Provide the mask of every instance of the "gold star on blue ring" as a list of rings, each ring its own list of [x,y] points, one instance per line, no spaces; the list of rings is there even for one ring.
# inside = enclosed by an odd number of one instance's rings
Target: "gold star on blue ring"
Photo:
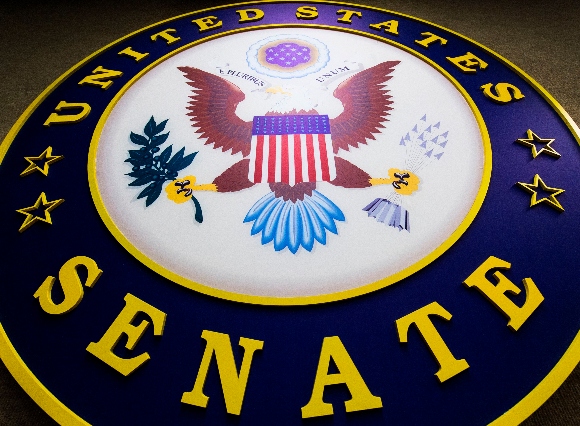
[[[516,140],[516,142],[523,145],[531,148],[533,158],[535,158],[539,155],[543,153],[558,158],[562,156],[550,145],[556,140],[554,139],[545,139],[541,138],[529,129],[527,131],[527,138],[521,138]],[[535,144],[545,144],[545,146],[538,150]]]
[[[534,177],[533,183],[528,183],[518,182],[517,184],[523,189],[532,194],[530,205],[532,207],[539,204],[543,202],[546,203],[553,208],[563,213],[564,209],[560,203],[556,198],[556,196],[564,192],[564,189],[550,187],[545,184],[537,173]],[[544,197],[538,200],[537,197],[538,191],[539,189],[550,194],[548,197]]]
[[[50,214],[51,211],[64,202],[64,199],[62,199],[51,201],[47,201],[46,195],[43,191],[36,201],[32,206],[16,210],[19,213],[26,215],[26,217],[23,223],[19,229],[19,232],[23,232],[37,222],[40,221],[47,223],[51,225],[52,221]],[[40,209],[42,207],[44,210],[44,217],[36,216],[33,212]]]
[[[49,166],[65,157],[61,155],[57,156],[52,156],[52,147],[49,146],[46,150],[42,152],[39,156],[35,157],[24,157],[29,163],[28,167],[19,175],[22,177],[26,176],[36,171],[38,171],[44,175],[44,176],[48,176]],[[42,167],[39,167],[35,162],[45,161]]]

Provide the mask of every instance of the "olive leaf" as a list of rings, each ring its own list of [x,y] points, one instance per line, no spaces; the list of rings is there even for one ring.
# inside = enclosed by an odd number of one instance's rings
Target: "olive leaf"
[[[198,152],[185,155],[185,148],[181,148],[177,153],[172,156],[173,146],[167,145],[159,155],[160,148],[168,139],[170,132],[161,134],[165,129],[168,119],[157,124],[152,115],[143,130],[144,135],[131,132],[128,139],[133,143],[142,147],[140,149],[128,150],[129,157],[124,161],[132,165],[132,171],[125,174],[135,179],[128,186],[140,186],[147,185],[138,195],[137,199],[146,198],[147,207],[157,200],[161,193],[165,182],[174,180],[178,178],[178,172],[189,166]],[[192,196],[196,208],[195,219],[201,223],[203,219],[199,202]]]

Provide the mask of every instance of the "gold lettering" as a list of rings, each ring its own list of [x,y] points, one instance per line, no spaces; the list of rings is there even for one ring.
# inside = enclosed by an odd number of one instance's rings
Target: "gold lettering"
[[[302,418],[307,418],[327,415],[331,415],[334,413],[332,404],[323,402],[324,390],[326,386],[340,384],[345,384],[350,392],[352,398],[345,402],[346,411],[350,412],[371,409],[382,408],[382,398],[372,395],[366,384],[338,336],[324,338],[310,401],[301,409],[302,413]],[[340,373],[328,374],[329,365],[332,358]]]
[[[318,16],[318,12],[316,7],[314,6],[302,6],[297,8],[296,15],[298,19],[308,20],[312,20],[317,18]]]
[[[67,261],[61,268],[59,272],[59,279],[64,295],[64,299],[60,304],[55,304],[52,299],[52,289],[55,282],[56,278],[52,276],[48,276],[34,294],[34,297],[38,299],[42,309],[49,314],[58,315],[64,314],[74,309],[81,301],[84,295],[83,285],[79,277],[77,269],[82,265],[87,269],[88,275],[84,285],[91,289],[100,277],[103,271],[99,269],[95,261],[90,258],[83,256],[77,256]]]
[[[76,123],[81,121],[86,118],[89,114],[91,110],[90,104],[84,103],[69,103],[65,101],[60,101],[58,105],[56,106],[55,111],[60,113],[62,110],[75,109],[82,109],[78,114],[61,115],[56,113],[51,113],[50,115],[44,123],[44,126],[49,126],[53,124],[61,124]]]
[[[373,24],[369,25],[369,27],[379,31],[384,28],[385,32],[388,33],[395,35],[398,35],[398,21],[396,20],[389,20],[391,21],[386,21],[381,23]]]
[[[244,354],[239,374],[238,374],[229,335],[211,331],[204,330],[201,336],[207,343],[193,389],[192,391],[183,393],[181,402],[191,405],[207,408],[209,397],[203,394],[203,389],[213,354],[215,355],[226,406],[226,411],[230,414],[240,415],[244,396],[249,376],[252,359],[255,351],[263,349],[263,341],[241,337],[238,345],[244,348]]]
[[[522,291],[501,272],[497,271],[493,273],[493,277],[497,281],[497,285],[492,284],[485,276],[493,269],[497,269],[510,270],[511,264],[491,255],[487,260],[476,269],[463,283],[466,287],[475,287],[509,319],[508,327],[514,331],[517,331],[536,309],[544,299],[541,293],[531,278],[524,278],[523,283],[525,289],[526,299],[522,307],[518,307],[506,296],[506,292],[517,295]]]
[[[215,29],[222,27],[223,22],[215,16],[208,16],[201,18],[192,20],[192,24],[193,23],[197,24],[199,28],[199,32],[203,32]]]
[[[123,75],[123,72],[114,70],[109,70],[99,66],[94,70],[93,69],[93,74],[85,77],[77,84],[81,85],[88,84],[99,86],[104,90],[108,89],[113,83],[111,80],[113,78],[117,78]]]
[[[444,382],[452,377],[469,368],[469,366],[465,359],[457,360],[453,355],[430,319],[428,315],[436,315],[450,321],[452,315],[437,302],[433,302],[397,320],[396,323],[400,342],[407,343],[407,336],[410,325],[414,323],[432,353],[439,364],[440,368],[436,375],[440,382]]]
[[[127,337],[127,342],[124,346],[129,350],[133,350],[149,325],[150,321],[144,320],[136,327],[132,323],[138,313],[145,313],[150,317],[153,323],[154,330],[154,335],[161,336],[163,333],[166,317],[165,313],[128,293],[124,298],[126,305],[102,337],[98,342],[92,342],[87,346],[86,350],[125,376],[130,374],[148,360],[150,359],[149,353],[145,352],[133,358],[123,358],[119,357],[113,353],[114,348],[119,342],[124,333]]]
[[[240,16],[240,18],[239,23],[259,21],[259,20],[263,19],[264,15],[263,11],[259,9],[246,9],[242,10],[238,10],[236,11]]]
[[[492,91],[493,83],[488,83],[482,86],[481,87],[485,96],[491,100],[497,103],[503,104],[508,103],[512,101],[519,100],[523,99],[525,97],[519,89],[515,86],[511,84],[502,82],[496,84],[494,88],[496,93],[494,94]]]
[[[461,56],[455,57],[447,57],[447,59],[459,68],[459,69],[465,73],[476,73],[477,71],[476,67],[483,70],[487,68],[488,64],[470,52],[465,53],[467,54]]]
[[[151,38],[152,41],[156,41],[159,37],[165,40],[167,44],[168,45],[172,44],[182,39],[179,37],[175,37],[170,34],[175,33],[178,31],[175,29],[170,28],[168,29],[167,29],[152,35]]]
[[[439,41],[441,45],[445,45],[447,42],[447,40],[434,34],[430,32],[424,32],[420,34],[425,37],[423,40],[415,40],[415,44],[416,43],[426,48],[428,48],[430,44],[435,43],[433,42]]]
[[[351,24],[353,15],[357,16],[362,19],[362,13],[357,11],[348,10],[342,9],[341,9],[336,12],[338,16],[339,15],[343,14],[345,16],[343,16],[337,20],[338,22],[343,23]]]
[[[137,62],[143,59],[149,55],[149,53],[142,53],[135,51],[130,47],[127,47],[127,48],[119,52],[118,55],[125,55],[134,58]]]

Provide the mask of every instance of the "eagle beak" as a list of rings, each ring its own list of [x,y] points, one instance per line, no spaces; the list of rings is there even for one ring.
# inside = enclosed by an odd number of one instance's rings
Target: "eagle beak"
[[[280,86],[272,86],[265,90],[266,93],[275,94],[280,94],[292,96],[292,93],[288,92],[287,92]]]

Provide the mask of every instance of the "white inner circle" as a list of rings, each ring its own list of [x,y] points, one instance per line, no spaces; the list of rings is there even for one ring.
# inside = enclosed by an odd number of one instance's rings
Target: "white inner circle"
[[[213,40],[186,50],[164,61],[148,72],[126,91],[108,117],[98,144],[96,174],[100,195],[111,219],[129,242],[152,261],[183,278],[217,289],[246,295],[280,297],[312,296],[353,289],[390,276],[419,261],[441,245],[459,226],[472,206],[482,180],[484,159],[482,138],[475,118],[466,101],[450,81],[424,61],[391,45],[367,38],[337,31],[298,28],[283,30],[289,34],[303,34],[322,42],[329,48],[330,60],[321,72],[290,80],[257,75],[246,64],[246,51],[257,42],[280,32],[275,28],[242,33]],[[327,232],[326,246],[316,242],[311,253],[301,248],[293,255],[287,248],[276,253],[272,243],[261,245],[261,234],[249,235],[253,223],[243,223],[246,214],[256,201],[271,191],[267,183],[236,192],[195,192],[205,216],[202,224],[195,222],[193,202],[177,204],[168,199],[165,192],[149,207],[137,196],[145,187],[129,187],[131,164],[124,162],[130,150],[140,148],[129,140],[130,131],[140,134],[152,115],[158,123],[169,118],[165,131],[171,132],[163,148],[172,143],[174,153],[185,146],[185,154],[198,151],[197,157],[189,167],[179,172],[179,177],[195,175],[198,184],[209,183],[244,157],[215,149],[196,134],[186,113],[191,89],[178,66],[195,67],[223,78],[239,87],[247,96],[235,112],[245,122],[272,109],[288,112],[294,104],[315,106],[318,113],[336,117],[343,111],[342,103],[332,95],[336,86],[354,74],[344,70],[366,69],[386,61],[400,61],[386,86],[392,96],[393,108],[384,129],[366,144],[337,154],[375,177],[387,177],[389,168],[405,169],[406,147],[399,142],[426,114],[427,124],[440,122],[440,130],[449,132],[444,154],[417,173],[421,180],[419,190],[403,198],[403,206],[410,212],[411,232],[401,231],[377,221],[361,209],[394,189],[388,184],[359,189],[349,189],[322,182],[317,182],[317,190],[334,202],[344,213],[346,221],[337,223],[338,235]],[[282,95],[266,95],[254,81],[240,77],[244,73],[291,93],[285,102],[274,101]]]

